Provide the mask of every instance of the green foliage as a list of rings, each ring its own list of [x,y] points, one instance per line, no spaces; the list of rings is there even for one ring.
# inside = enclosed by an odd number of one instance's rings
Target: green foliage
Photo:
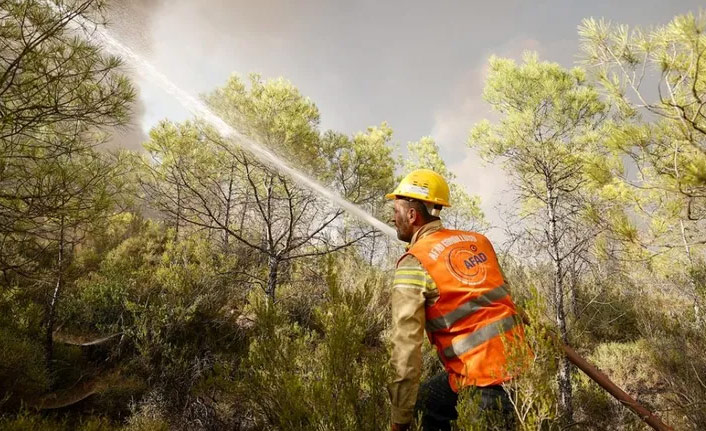
[[[487,227],[487,223],[484,219],[484,215],[480,207],[480,198],[475,195],[470,195],[456,181],[455,175],[449,171],[439,152],[438,146],[431,137],[424,137],[416,142],[410,142],[407,147],[409,153],[404,162],[405,174],[415,169],[430,169],[440,174],[448,182],[450,189],[450,198],[452,206],[443,210],[442,216],[445,226],[452,229],[464,229],[472,231],[482,230]]]
[[[140,385],[131,385],[134,396],[155,397],[162,401],[151,408],[175,423],[197,420],[208,421],[209,417],[193,417],[196,413],[189,410],[189,400],[197,399],[207,389],[199,386],[213,371],[215,362],[222,361],[224,365],[237,362],[244,343],[243,334],[236,323],[237,313],[242,308],[245,292],[231,275],[238,262],[215,250],[210,242],[198,234],[177,243],[171,239],[173,233],[153,223],[146,223],[139,234],[124,241],[106,255],[99,270],[79,280],[67,301],[67,319],[73,324],[65,330],[102,334],[120,333],[122,342],[113,344],[111,356],[122,359],[123,367],[129,373],[140,378],[150,388],[148,392]],[[134,419],[133,429],[148,429],[156,423],[150,415]]]
[[[31,143],[31,138],[50,137],[59,130],[69,136],[86,131],[87,126],[124,123],[128,118],[129,104],[134,97],[134,90],[125,76],[116,73],[121,63],[118,58],[106,56],[98,46],[75,36],[69,28],[69,23],[79,16],[89,23],[101,21],[106,1],[62,1],[60,11],[51,8],[44,2],[36,0],[23,1],[7,0],[3,2],[3,24],[0,28],[0,102],[4,113],[0,121],[0,133],[3,150],[41,150],[44,146]],[[62,122],[75,122],[71,131],[62,128]],[[24,148],[20,143],[31,145]]]
[[[525,327],[525,336],[529,346],[529,350],[519,349],[510,353],[511,363],[515,365],[517,377],[505,385],[506,389],[510,394],[511,400],[515,411],[518,428],[522,430],[555,429],[559,426],[558,393],[555,384],[555,379],[562,353],[558,347],[551,342],[553,334],[547,327],[541,324],[533,324]],[[526,365],[527,356],[531,357],[530,364]]]
[[[101,226],[114,210],[129,181],[123,179],[130,167],[121,156],[96,152],[95,147],[106,140],[105,127],[125,124],[128,120],[130,104],[134,98],[133,88],[125,76],[119,73],[120,59],[104,55],[99,45],[76,36],[73,28],[80,20],[86,27],[100,20],[105,6],[104,1],[63,1],[56,5],[42,1],[8,1],[2,3],[3,18],[0,27],[0,199],[0,239],[3,245],[0,249],[0,267],[7,285],[33,291],[35,304],[43,307],[44,348],[47,365],[53,368],[53,336],[64,290],[74,279],[72,254],[85,235]]]
[[[0,419],[0,429],[8,431],[32,431],[40,429],[50,431],[63,431],[66,429],[64,424],[36,415],[25,412],[13,418],[7,417]]]
[[[63,1],[61,11],[52,10],[44,1],[3,1],[3,24],[0,28],[0,105],[3,113],[0,123],[0,203],[5,210],[0,215],[0,231],[5,243],[0,254],[5,269],[21,270],[37,261],[31,255],[46,244],[33,244],[29,242],[54,236],[51,228],[62,215],[69,218],[90,217],[91,212],[105,208],[111,191],[105,180],[116,174],[109,158],[94,152],[91,148],[106,139],[99,127],[124,124],[128,119],[129,106],[134,97],[134,91],[126,77],[118,73],[120,59],[105,56],[98,46],[74,36],[68,24],[76,19],[99,20],[104,7],[104,1]]]
[[[582,429],[591,430],[614,430],[617,423],[621,429],[630,430],[645,430],[649,429],[641,420],[628,410],[594,382],[583,375],[579,373],[576,385],[576,403],[580,406],[579,415],[577,422]],[[608,369],[613,369],[615,365],[607,364]],[[644,396],[639,401],[644,404]],[[624,360],[619,363],[625,364]]]
[[[384,327],[384,314],[380,312],[381,279],[372,272],[352,283],[341,284],[336,276],[330,277],[327,299],[315,312],[317,331],[308,330],[289,320],[276,305],[261,297],[254,297],[251,303],[257,322],[245,370],[244,390],[251,391],[252,409],[264,429],[363,429],[376,430],[387,426],[389,411],[385,407],[387,396],[384,383],[387,379],[386,352],[380,340],[381,332]]]
[[[604,122],[606,107],[595,88],[585,81],[584,72],[578,68],[567,70],[554,63],[540,62],[535,54],[527,53],[521,66],[511,60],[491,57],[490,70],[483,96],[502,117],[496,125],[483,120],[470,131],[468,145],[478,148],[483,156],[489,160],[502,159],[509,176],[513,181],[522,203],[529,205],[538,201],[545,207],[554,207],[560,223],[568,217],[560,211],[573,213],[567,208],[577,196],[587,191],[586,182],[605,185],[610,174],[607,170],[606,157],[596,130]]]
[[[690,281],[694,286],[697,294],[701,301],[706,301],[706,262],[701,261],[691,266],[688,274]]]
[[[706,339],[703,334],[703,325],[693,325],[693,319],[676,319],[656,312],[658,306],[670,307],[671,303],[667,300],[653,303],[643,321],[643,335],[646,340],[651,368],[650,373],[657,373],[660,388],[659,397],[654,402],[667,411],[666,418],[674,424],[675,429],[696,430],[703,429],[706,425],[706,415],[700,406],[706,405],[706,363],[703,352],[706,347]]]
[[[312,101],[302,95],[296,87],[283,78],[265,81],[257,74],[251,74],[247,84],[238,76],[232,75],[223,87],[216,90],[206,96],[207,103],[227,122],[239,130],[263,143],[271,149],[287,157],[299,166],[310,166],[315,173],[321,166],[318,126],[320,115],[318,109]]]
[[[496,127],[487,122],[480,123],[470,134],[469,144],[479,147],[482,153],[489,157],[520,155],[524,153],[539,154],[546,158],[573,160],[581,153],[584,139],[590,137],[587,133],[596,125],[605,109],[596,90],[585,83],[584,74],[580,69],[565,70],[555,63],[540,62],[536,55],[526,54],[523,65],[518,66],[511,59],[490,58],[490,72],[483,96],[496,111],[507,116]],[[528,140],[522,133],[535,131]],[[518,157],[509,162],[522,163],[523,159]]]
[[[526,53],[520,66],[510,59],[491,57],[489,73],[484,90],[484,98],[501,117],[496,124],[484,121],[475,126],[469,134],[468,145],[479,149],[481,155],[490,160],[501,159],[506,172],[511,180],[521,208],[519,216],[523,223],[512,227],[513,240],[528,248],[528,252],[552,266],[552,275],[547,292],[559,337],[564,343],[569,341],[570,324],[567,320],[566,297],[576,297],[577,284],[569,280],[568,274],[578,275],[591,243],[605,227],[590,221],[611,207],[609,203],[601,200],[592,187],[607,182],[608,173],[597,168],[609,154],[602,145],[601,129],[609,111],[596,90],[586,79],[585,72],[579,68],[568,70],[555,63],[540,62],[536,54]],[[566,359],[560,357],[558,380],[563,421],[570,424],[573,413],[570,365]],[[613,213],[621,213],[620,209],[613,209]]]
[[[34,431],[38,430],[47,431],[108,431],[119,430],[110,421],[100,417],[91,417],[80,420],[76,423],[64,419],[39,416],[28,411],[24,411],[13,417],[8,417],[0,418],[0,429],[4,431]]]
[[[382,191],[388,190],[393,186],[394,160],[391,155],[393,149],[390,144],[393,132],[386,122],[377,127],[369,127],[365,133],[361,132],[357,133],[351,138],[329,130],[322,137],[319,149],[327,167],[318,175],[325,183],[329,184],[348,200],[369,207],[373,212],[379,209],[380,203],[384,198]]]
[[[511,367],[515,367],[517,377],[503,385],[509,394],[515,415],[516,430],[558,430],[557,395],[554,382],[558,364],[557,358],[560,353],[557,348],[548,341],[546,329],[529,326],[525,332],[526,339],[530,345],[529,349],[522,348],[510,353]],[[471,388],[461,392],[457,408],[459,416],[457,423],[458,429],[464,431],[502,429],[503,420],[497,411],[483,412],[479,411],[479,394]]]
[[[507,426],[503,417],[499,410],[481,410],[480,406],[481,400],[481,394],[473,388],[462,388],[459,393],[457,408],[459,416],[455,423],[458,430],[469,431],[498,430],[506,430]]]
[[[37,396],[47,390],[49,386],[49,376],[43,360],[43,346],[34,338],[29,336],[16,325],[7,325],[5,321],[0,328],[0,343],[3,347],[0,352],[0,393],[4,394],[0,401],[0,408],[11,397],[17,397],[24,398]]]
[[[169,423],[164,416],[163,409],[159,402],[153,402],[156,400],[152,400],[148,399],[143,401],[139,407],[133,406],[133,411],[124,430],[125,431],[168,431],[170,428]]]
[[[391,156],[392,149],[389,145],[393,132],[385,122],[349,137],[334,131],[320,132],[318,108],[312,101],[305,97],[288,81],[283,78],[265,81],[258,75],[252,74],[247,85],[240,77],[233,75],[224,86],[206,96],[207,103],[225,120],[239,130],[282,156],[292,165],[302,169],[328,186],[338,191],[347,199],[359,204],[369,204],[374,201],[383,201],[381,195],[391,186],[394,161]],[[227,147],[227,143],[218,144]]]
[[[629,392],[643,394],[652,392],[659,384],[657,372],[648,366],[650,360],[649,356],[650,348],[645,339],[633,342],[623,343],[607,343],[599,344],[589,358],[599,369],[609,369],[611,379]]]
[[[611,146],[623,157],[627,156],[640,171],[637,180],[627,177],[619,179],[634,188],[630,202],[635,202],[635,213],[649,222],[654,216],[663,220],[656,229],[644,232],[643,243],[653,250],[664,247],[671,248],[676,241],[683,243],[687,255],[701,247],[705,202],[704,198],[706,161],[706,115],[701,108],[706,97],[706,63],[702,61],[706,48],[706,19],[704,13],[676,16],[670,23],[647,30],[612,24],[604,20],[585,19],[579,28],[585,62],[591,67],[597,80],[609,101],[619,108],[619,120],[609,133]]]
[[[543,280],[535,274],[527,277],[527,273],[518,273],[514,265],[506,265],[510,271],[507,278],[512,288],[513,298],[525,317],[524,333],[526,344],[514,344],[512,349],[508,349],[508,371],[516,377],[503,385],[508,392],[516,414],[516,425],[519,430],[557,429],[559,425],[558,392],[555,382],[560,360],[563,356],[550,318],[546,313],[547,306],[545,297],[538,292]]]
[[[615,288],[625,281],[608,278],[605,280],[598,280],[588,284],[579,294],[578,302],[582,304],[581,311],[582,317],[575,322],[574,338],[579,345],[597,345],[608,342],[631,342],[641,338],[639,319],[639,312],[634,305],[639,295],[636,289],[623,287],[622,289]]]
[[[238,141],[218,135],[216,131],[201,122],[177,124],[164,122],[150,132],[150,141],[145,146],[151,157],[144,162],[145,178],[142,183],[153,206],[173,220],[178,238],[183,230],[206,229],[221,236],[224,250],[236,242],[249,248],[261,267],[247,273],[250,283],[260,284],[271,298],[276,299],[276,291],[292,262],[301,258],[321,256],[356,245],[363,248],[372,242],[370,258],[374,258],[376,243],[385,242],[365,223],[344,215],[344,211],[325,202],[299,177],[291,178],[277,171],[278,167],[262,161],[240,148]],[[392,133],[385,123],[351,137],[330,131],[321,136],[318,126],[318,111],[313,103],[301,95],[295,87],[283,79],[265,81],[253,74],[248,87],[235,75],[221,88],[207,96],[206,100],[217,113],[257,143],[279,154],[287,163],[310,167],[305,172],[342,197],[362,206],[374,215],[380,215],[386,191],[390,189],[394,163],[388,146]]]
[[[389,270],[392,246],[271,167],[257,162],[200,121],[163,122],[153,127],[137,177],[149,204],[168,220],[148,220],[124,210],[133,205],[135,155],[98,153],[94,148],[107,139],[104,127],[125,124],[135,91],[119,70],[121,62],[70,32],[66,23],[76,17],[101,22],[105,1],[62,1],[59,13],[38,0],[5,0],[0,31],[0,255],[0,428],[11,430],[177,430],[186,429],[377,430],[389,427],[386,386],[389,376],[385,338],[389,317],[386,294],[391,278],[372,264],[379,257]],[[514,296],[533,322],[524,329],[529,348],[510,351],[513,380],[507,383],[520,430],[559,429],[559,392],[554,380],[563,357],[550,329],[558,318],[545,310],[558,298],[573,300],[568,317],[570,341],[620,385],[678,429],[705,430],[706,380],[704,317],[706,278],[703,262],[706,174],[705,137],[706,21],[702,14],[681,16],[649,33],[588,19],[580,28],[589,69],[567,69],[527,54],[522,64],[492,57],[484,97],[501,116],[497,123],[480,122],[468,137],[487,159],[502,159],[518,189],[526,230],[516,232],[526,253],[502,259]],[[383,217],[383,194],[393,187],[392,129],[384,122],[351,136],[319,129],[320,110],[287,79],[233,78],[204,98],[227,122],[376,216]],[[575,387],[577,429],[645,429],[638,419],[577,371],[568,376]],[[485,227],[477,200],[455,183],[431,138],[410,143],[405,169],[432,168],[450,180],[453,207],[443,213],[449,227],[477,229]],[[23,406],[78,393],[84,385],[97,393],[54,413],[21,410]],[[458,429],[487,429],[479,417],[472,391],[460,395]],[[432,347],[424,343],[424,377],[441,369]],[[659,99],[649,100],[642,88],[655,70]],[[53,362],[45,361],[47,340],[57,344]],[[572,288],[550,297],[546,293],[561,282]],[[115,335],[96,344],[79,344]],[[560,227],[552,238],[552,222]]]
[[[607,107],[600,99],[598,91],[586,80],[584,72],[578,68],[567,70],[555,63],[541,62],[535,54],[528,53],[520,65],[511,60],[491,57],[490,69],[483,96],[502,117],[495,125],[485,120],[476,125],[469,134],[468,145],[480,149],[481,155],[490,160],[501,159],[507,173],[511,179],[519,200],[523,225],[515,227],[513,234],[529,241],[535,247],[539,247],[561,272],[564,259],[582,252],[578,244],[589,242],[596,234],[593,223],[586,223],[585,217],[603,214],[607,205],[594,191],[610,183],[609,178],[611,174],[608,153],[603,146],[600,131],[606,117]],[[555,280],[555,284],[561,288],[562,280]]]

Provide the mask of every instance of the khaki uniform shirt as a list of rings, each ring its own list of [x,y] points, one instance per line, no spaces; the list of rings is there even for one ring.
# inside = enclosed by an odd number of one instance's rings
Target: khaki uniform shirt
[[[437,287],[417,258],[408,254],[398,264],[391,293],[392,327],[391,340],[392,344],[391,363],[393,370],[393,380],[388,386],[391,403],[391,418],[393,423],[404,424],[411,422],[414,415],[414,407],[417,397],[422,364],[422,348],[425,326],[425,306],[434,304],[439,296]],[[443,228],[441,221],[437,220],[426,224],[419,229],[411,239],[408,249],[418,240]]]

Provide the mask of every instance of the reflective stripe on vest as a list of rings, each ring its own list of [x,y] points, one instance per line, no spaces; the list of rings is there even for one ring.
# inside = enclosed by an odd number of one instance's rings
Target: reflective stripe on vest
[[[426,329],[431,332],[437,331],[441,329],[450,328],[455,322],[476,312],[496,301],[503,298],[509,294],[504,285],[501,285],[480,296],[473,299],[465,303],[454,310],[444,315],[431,320],[427,320],[426,325]]]
[[[513,315],[491,323],[473,332],[468,336],[454,343],[443,351],[445,358],[450,359],[459,356],[465,353],[491,339],[513,328],[519,323],[517,317]]]
[[[506,349],[523,338],[523,331],[492,246],[486,237],[478,233],[442,229],[420,238],[407,252],[415,256],[436,286],[439,294],[435,302],[426,304],[425,311],[427,333],[449,375],[452,388],[469,385],[482,386],[497,385],[509,379]],[[395,283],[414,285],[423,284],[422,277],[418,272],[403,273],[404,268],[398,268],[402,272],[395,277]]]

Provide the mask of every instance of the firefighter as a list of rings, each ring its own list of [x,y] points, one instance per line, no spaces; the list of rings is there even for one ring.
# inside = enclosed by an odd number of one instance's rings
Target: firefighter
[[[470,387],[479,402],[479,410],[496,414],[504,424],[499,429],[512,427],[513,408],[502,384],[511,378],[507,367],[509,346],[523,338],[523,331],[492,246],[488,239],[480,233],[445,229],[439,217],[442,208],[450,206],[448,185],[440,175],[431,170],[419,169],[408,174],[387,198],[394,199],[394,221],[398,238],[410,244],[397,263],[391,297],[392,319],[392,347],[391,360],[394,376],[388,388],[390,394],[392,430],[407,430],[416,414],[421,413],[423,431],[450,430],[450,421],[457,418],[456,405],[460,388]],[[444,372],[429,379],[420,386],[423,335],[425,330],[444,367]]]

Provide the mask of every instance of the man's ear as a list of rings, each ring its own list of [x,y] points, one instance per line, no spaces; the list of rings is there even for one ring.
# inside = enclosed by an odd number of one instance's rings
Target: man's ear
[[[420,216],[420,214],[417,210],[417,209],[410,205],[409,210],[411,210],[411,213],[408,212],[408,216],[410,224],[412,225],[416,223]]]

